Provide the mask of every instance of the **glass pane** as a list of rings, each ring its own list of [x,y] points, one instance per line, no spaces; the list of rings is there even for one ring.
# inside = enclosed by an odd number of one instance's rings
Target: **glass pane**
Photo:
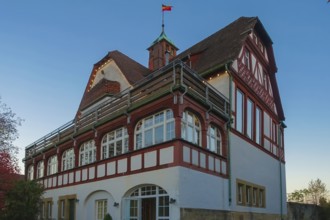
[[[164,141],[164,129],[163,125],[156,127],[155,130],[155,143],[160,143]]]
[[[152,129],[148,129],[150,130],[146,130],[144,134],[144,139],[145,147],[149,146],[153,144],[153,136]]]

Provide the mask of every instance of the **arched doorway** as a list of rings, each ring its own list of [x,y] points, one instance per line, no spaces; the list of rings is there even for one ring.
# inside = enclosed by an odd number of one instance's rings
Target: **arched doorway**
[[[128,194],[124,199],[124,212],[125,220],[169,220],[169,197],[166,191],[162,188],[158,186],[154,185],[144,185],[134,189],[128,193]]]

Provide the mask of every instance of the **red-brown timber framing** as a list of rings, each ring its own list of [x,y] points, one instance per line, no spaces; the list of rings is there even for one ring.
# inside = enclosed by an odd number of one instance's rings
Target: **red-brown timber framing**
[[[249,98],[255,105],[253,114],[255,115],[255,106],[259,107],[262,112],[267,112],[272,120],[278,125],[284,118],[284,116],[278,90],[275,76],[276,68],[275,62],[273,58],[271,47],[267,47],[269,61],[267,61],[263,55],[258,49],[250,37],[247,37],[245,43],[242,48],[243,48],[241,57],[238,57],[237,61],[238,67],[238,71],[231,67],[229,70],[233,77],[233,81],[235,85],[234,95],[236,96],[237,89],[241,90],[244,94],[244,113],[246,113],[247,108],[246,103]],[[265,136],[264,133],[264,118],[262,114],[260,125],[261,132],[261,143],[257,145],[256,141],[252,140],[245,135],[246,129],[247,119],[244,115],[244,121],[243,134],[234,129],[230,129],[233,133],[252,145],[274,158],[280,160],[285,163],[284,154],[284,150],[274,143],[272,139]],[[266,74],[268,75],[273,91],[273,96],[270,96],[269,91],[264,89],[263,87],[254,76],[254,66],[252,66],[251,57],[250,60],[250,64],[251,68],[249,69],[243,64],[244,50],[248,49],[252,54],[256,56],[256,60],[261,62],[262,66],[267,70]],[[264,139],[267,139],[272,145],[276,145],[277,150],[276,154],[264,148]],[[234,103],[234,111],[231,113],[236,117],[236,102]],[[255,129],[255,119],[253,122],[253,126]],[[277,112],[274,111],[274,103]],[[254,133],[254,139],[255,137],[255,131]],[[276,85],[276,88],[273,86]]]
[[[155,72],[136,84],[132,88],[115,95],[116,99],[103,104],[70,122],[27,147],[25,159],[26,169],[34,163],[35,168],[39,161],[44,160],[45,167],[44,172],[44,177],[39,179],[48,189],[84,183],[149,171],[178,166],[185,167],[221,177],[228,178],[227,153],[227,141],[226,124],[229,120],[229,103],[226,98],[183,63],[179,61],[173,61],[171,64]],[[144,117],[166,109],[172,109],[175,120],[175,138],[169,141],[138,150],[134,149],[134,135],[135,125]],[[101,150],[101,142],[104,135],[124,125],[127,129],[129,136],[129,151],[124,154],[101,160],[100,156]],[[184,110],[192,111],[198,116],[201,123],[202,142],[201,147],[181,139],[181,118]],[[207,130],[210,123],[217,125],[221,132],[223,151],[222,156],[206,149],[207,143]],[[85,141],[94,140],[96,148],[96,162],[79,167],[79,148]],[[62,153],[73,146],[75,154],[75,168],[62,172]],[[58,162],[58,173],[47,176],[47,163],[49,158],[57,154]],[[173,161],[165,164],[160,163],[160,152],[163,148],[173,150]],[[144,156],[151,151],[157,154],[156,166],[150,167],[144,167]],[[141,169],[131,169],[131,158],[136,156],[141,157]],[[118,163],[126,163],[125,173],[118,170]],[[99,175],[97,167],[105,167],[105,174]],[[116,171],[108,173],[108,165],[114,165]],[[184,160],[183,151],[190,152],[190,158]],[[198,161],[193,161],[192,157],[193,153],[198,155]],[[207,158],[205,163],[200,163],[200,157]],[[82,177],[83,173],[87,174],[86,179]],[[36,179],[36,171],[33,178]]]

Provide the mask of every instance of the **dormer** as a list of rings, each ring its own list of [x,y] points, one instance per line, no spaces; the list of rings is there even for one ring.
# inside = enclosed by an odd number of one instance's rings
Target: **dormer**
[[[149,68],[151,71],[156,70],[166,65],[171,60],[176,56],[176,51],[177,53],[178,49],[170,39],[168,38],[163,30],[160,35],[152,44],[148,49],[149,53]]]

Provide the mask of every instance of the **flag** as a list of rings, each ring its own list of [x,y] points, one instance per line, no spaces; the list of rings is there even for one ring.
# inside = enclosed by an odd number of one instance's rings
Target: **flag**
[[[171,10],[173,6],[165,5],[163,3],[162,7],[162,11],[171,11]],[[330,1],[330,0],[329,0],[329,1]]]

